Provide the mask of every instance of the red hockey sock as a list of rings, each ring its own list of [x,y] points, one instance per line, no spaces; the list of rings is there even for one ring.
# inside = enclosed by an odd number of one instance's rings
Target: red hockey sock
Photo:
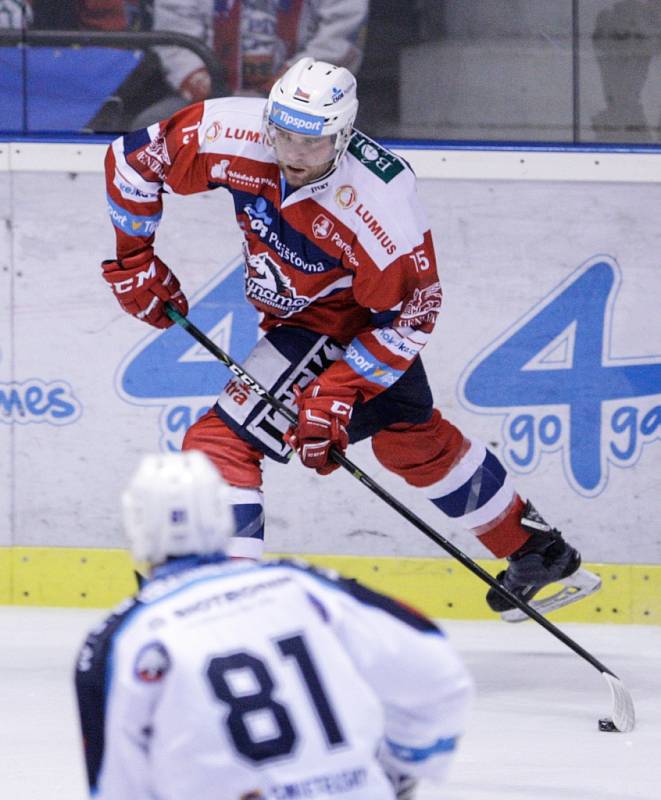
[[[496,557],[501,558],[509,556],[521,547],[529,538],[529,534],[522,528],[520,520],[525,503],[517,493],[509,507],[494,520],[473,530],[483,545],[493,553]]]
[[[218,469],[223,477],[230,485],[245,488],[260,488],[262,483],[261,464],[263,454],[242,439],[227,426],[218,416],[212,408],[199,420],[190,427],[186,433],[182,447],[183,450],[199,449],[206,454]]]

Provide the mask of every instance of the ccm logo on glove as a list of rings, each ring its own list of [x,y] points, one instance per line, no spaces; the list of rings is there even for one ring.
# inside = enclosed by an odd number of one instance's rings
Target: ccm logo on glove
[[[188,303],[177,278],[159,258],[147,252],[119,261],[109,260],[102,263],[103,277],[110,286],[120,305],[126,312],[157,328],[166,328],[173,324],[165,312],[165,303],[169,301],[174,304],[184,316],[188,311]]]
[[[316,469],[319,474],[327,475],[340,466],[331,459],[331,448],[334,447],[342,453],[346,449],[349,439],[347,428],[351,418],[354,396],[354,392],[339,387],[329,396],[323,395],[319,384],[312,384],[304,391],[294,385],[295,400],[299,409],[297,426],[289,429],[285,436],[285,441],[297,452],[304,466]],[[347,400],[338,398],[337,394],[346,396]]]
[[[110,285],[115,294],[121,294],[130,292],[135,288],[141,288],[150,278],[156,278],[156,261],[152,260],[148,269],[139,271],[134,275],[123,280],[116,281]]]
[[[348,415],[349,420],[352,412],[352,405],[348,403],[341,401],[337,400],[333,400],[330,407],[330,413],[341,416]]]

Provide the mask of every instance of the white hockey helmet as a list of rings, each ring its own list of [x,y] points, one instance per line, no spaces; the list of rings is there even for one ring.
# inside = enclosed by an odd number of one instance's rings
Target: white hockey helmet
[[[144,456],[122,497],[122,510],[124,529],[135,559],[154,565],[164,562],[169,556],[198,555],[224,551],[228,538],[234,531],[233,515],[228,497],[229,488],[208,458],[200,451],[187,451],[179,453],[153,454]]]
[[[349,70],[323,61],[316,61],[310,57],[304,57],[291,66],[273,85],[265,107],[264,118],[267,141],[272,145],[274,141],[272,127],[280,128],[290,132],[313,137],[334,135],[335,158],[332,166],[336,165],[348,146],[358,109],[358,102],[356,94],[356,80]]]

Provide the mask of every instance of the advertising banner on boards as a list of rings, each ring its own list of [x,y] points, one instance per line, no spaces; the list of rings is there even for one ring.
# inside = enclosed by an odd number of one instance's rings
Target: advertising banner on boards
[[[423,356],[438,409],[470,436],[480,438],[505,462],[518,488],[593,561],[661,563],[661,545],[656,518],[661,447],[661,274],[658,267],[661,237],[656,216],[661,193],[659,185],[538,182],[420,180],[418,192],[431,220],[445,301],[434,335]],[[106,212],[101,174],[23,173],[13,176],[12,232],[4,247],[1,307],[3,344],[0,350],[0,443],[8,457],[1,466],[6,509],[0,512],[0,544],[121,547],[117,499],[141,453],[179,448],[185,429],[210,406],[228,378],[228,371],[180,329],[153,330],[122,313],[100,277],[99,261],[114,254],[114,236]],[[265,466],[267,549],[272,551],[394,555],[436,555],[437,549],[346,473],[321,478],[297,464]],[[244,269],[231,203],[219,192],[191,197],[168,197],[157,239],[159,256],[176,272],[191,302],[190,318],[238,360],[243,360],[259,337],[257,314],[243,297]],[[349,456],[413,510],[473,556],[485,555],[483,548],[405,484],[379,467],[367,442],[350,449]]]

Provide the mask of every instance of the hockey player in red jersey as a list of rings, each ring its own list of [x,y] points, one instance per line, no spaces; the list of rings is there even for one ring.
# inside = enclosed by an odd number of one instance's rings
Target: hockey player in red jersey
[[[353,128],[358,106],[355,80],[348,70],[306,57],[295,64],[275,84],[268,98],[223,98],[192,105],[165,121],[117,139],[108,150],[106,164],[109,211],[117,237],[117,260],[103,262],[103,275],[124,310],[157,328],[172,325],[163,308],[167,300],[187,314],[187,301],[176,276],[154,253],[155,234],[162,212],[162,191],[185,194],[223,187],[232,194],[237,221],[244,235],[246,297],[262,314],[263,336],[245,363],[246,369],[275,395],[298,408],[298,426],[290,432],[285,420],[235,381],[228,382],[215,406],[186,432],[183,448],[205,451],[232,488],[237,531],[230,547],[231,555],[259,558],[264,545],[261,461],[265,455],[285,463],[295,449],[304,464],[325,475],[337,467],[329,456],[331,446],[344,450],[349,443],[369,438],[377,461],[423,493],[444,513],[475,534],[488,551],[511,562],[499,580],[526,600],[552,581],[574,582],[574,592],[564,592],[563,604],[597,587],[580,568],[580,555],[514,489],[503,465],[481,442],[464,434],[435,408],[420,354],[432,331],[442,303],[431,232],[417,198],[415,176],[405,161]],[[512,607],[492,589],[486,597],[492,609],[508,613]]]

